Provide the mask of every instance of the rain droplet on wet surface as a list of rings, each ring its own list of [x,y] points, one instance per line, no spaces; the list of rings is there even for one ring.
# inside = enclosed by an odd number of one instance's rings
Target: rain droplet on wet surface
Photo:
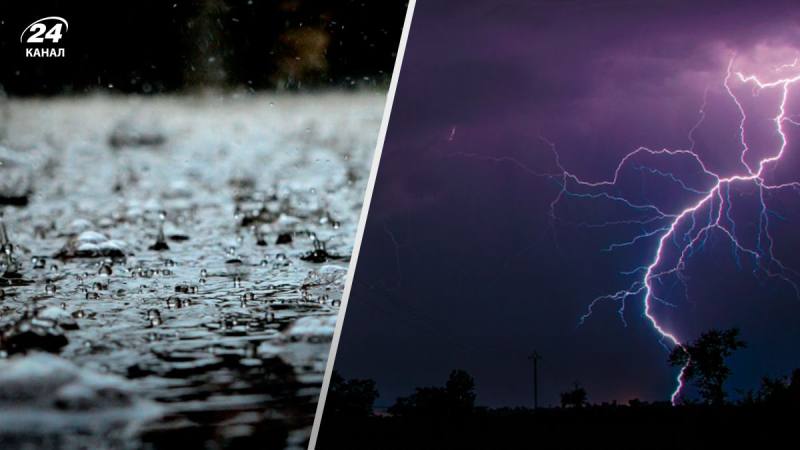
[[[107,264],[102,264],[98,271],[98,275],[103,276],[108,276],[112,275],[113,272],[111,266]]]
[[[150,250],[159,251],[164,251],[169,250],[169,246],[166,242],[166,237],[164,231],[164,224],[166,220],[166,212],[162,210],[163,211],[159,211],[158,220],[159,218],[159,225],[157,238],[155,243],[149,247]]]

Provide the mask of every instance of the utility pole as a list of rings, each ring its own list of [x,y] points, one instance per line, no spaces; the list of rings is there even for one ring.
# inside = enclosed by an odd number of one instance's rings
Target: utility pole
[[[528,358],[528,359],[533,361],[534,367],[534,409],[538,409],[538,360],[542,359],[542,355],[541,357],[535,350]]]

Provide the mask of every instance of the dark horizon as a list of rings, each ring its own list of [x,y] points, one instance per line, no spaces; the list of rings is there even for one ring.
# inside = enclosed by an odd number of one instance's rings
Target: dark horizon
[[[475,377],[478,404],[492,407],[533,405],[533,366],[526,358],[535,350],[544,357],[539,366],[539,405],[557,405],[559,395],[579,379],[592,401],[669,400],[679,370],[669,367],[659,334],[644,314],[641,294],[630,296],[622,313],[619,300],[601,299],[579,327],[593,299],[628,289],[652,260],[666,220],[647,208],[631,208],[609,197],[655,206],[667,214],[678,214],[710,188],[712,179],[687,158],[640,154],[628,161],[617,184],[606,190],[573,185],[551,214],[551,203],[559,198],[564,170],[592,184],[612,179],[621,160],[638,148],[696,151],[709,170],[723,177],[746,174],[739,132],[741,113],[724,85],[731,59],[739,71],[764,77],[798,57],[800,8],[790,2],[673,2],[657,1],[553,2],[486,4],[479,2],[422,2],[416,7],[336,359],[336,369],[347,378],[374,379],[381,394],[375,405],[387,406],[421,386],[439,386],[452,368],[464,369]],[[693,340],[704,330],[739,326],[749,346],[732,356],[729,390],[756,388],[763,375],[788,374],[800,361],[795,322],[800,316],[795,269],[800,268],[792,227],[798,218],[798,194],[764,188],[767,213],[760,213],[758,187],[742,182],[720,190],[724,204],[734,205],[718,227],[703,237],[683,266],[683,279],[665,277],[655,289],[664,302],[651,301],[651,313],[682,342]],[[746,127],[750,152],[744,159],[752,167],[777,149],[773,118],[778,98],[772,89],[755,98],[745,82],[732,77],[730,87],[750,115]],[[763,174],[768,185],[794,182],[799,133],[786,121],[787,146],[781,161]],[[759,256],[734,248],[725,233],[735,221],[738,241]],[[797,98],[789,96],[786,117],[799,113]],[[667,265],[677,254],[669,246],[663,257]],[[693,233],[687,223],[680,223],[680,233]],[[768,235],[758,229],[769,220]]]

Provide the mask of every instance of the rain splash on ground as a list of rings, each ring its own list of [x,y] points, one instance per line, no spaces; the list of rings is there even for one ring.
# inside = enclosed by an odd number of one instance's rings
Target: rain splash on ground
[[[0,276],[0,447],[38,446],[69,448],[165,447],[178,442],[186,448],[253,444],[262,448],[305,447],[308,438],[355,235],[385,98],[382,93],[225,97],[88,97],[69,99],[10,100],[3,115],[0,146]]]

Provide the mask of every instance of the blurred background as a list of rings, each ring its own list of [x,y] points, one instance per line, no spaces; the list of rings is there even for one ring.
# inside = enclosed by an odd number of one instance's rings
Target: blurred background
[[[291,0],[269,1],[245,0],[144,0],[130,3],[83,1],[2,2],[0,6],[0,82],[9,96],[45,96],[103,91],[152,95],[171,92],[188,92],[206,89],[265,90],[304,90],[326,88],[353,89],[367,87],[386,88],[390,79],[407,5],[405,0],[366,1],[362,0]],[[20,34],[32,21],[49,16],[61,16],[69,22],[69,29],[57,46],[65,48],[65,58],[25,58],[25,44],[20,43]]]

